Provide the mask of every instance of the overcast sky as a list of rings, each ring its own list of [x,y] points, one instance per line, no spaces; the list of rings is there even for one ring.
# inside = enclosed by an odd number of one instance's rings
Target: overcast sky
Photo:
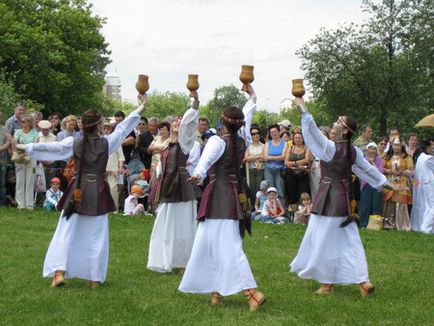
[[[188,92],[185,87],[188,73],[198,73],[200,85],[199,93],[202,103],[206,103],[211,97],[215,88],[231,83],[240,88],[239,74],[242,64],[255,65],[255,80],[253,84],[258,96],[258,106],[273,111],[278,111],[280,101],[290,95],[291,79],[303,77],[300,60],[294,52],[318,33],[321,27],[334,28],[342,23],[349,22],[361,23],[363,16],[360,6],[362,0],[163,0],[90,0],[95,14],[107,18],[107,22],[102,31],[109,45],[112,62],[107,68],[108,75],[115,74],[121,78],[123,100],[134,102],[136,97],[135,83],[140,72],[149,75],[151,90]]]

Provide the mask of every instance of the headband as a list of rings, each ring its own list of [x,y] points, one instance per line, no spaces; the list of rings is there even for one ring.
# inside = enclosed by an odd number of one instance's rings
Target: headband
[[[94,126],[102,122],[103,118],[101,117],[100,119],[92,123],[86,124],[82,123],[82,127],[85,128],[89,128]]]
[[[222,113],[221,118],[222,119],[232,124],[240,124],[244,123],[244,118],[238,119],[236,119],[230,118],[226,116]]]
[[[353,134],[355,134],[355,131],[350,127],[349,127],[345,121],[343,116],[339,116],[338,121]]]

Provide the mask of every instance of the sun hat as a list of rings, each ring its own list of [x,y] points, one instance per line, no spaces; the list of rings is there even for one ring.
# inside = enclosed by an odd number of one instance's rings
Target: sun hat
[[[395,138],[393,141],[393,145],[400,145],[401,143],[399,139],[400,138]]]
[[[371,142],[367,144],[366,148],[375,147],[373,148],[378,148],[375,142]]]
[[[267,191],[267,193],[273,192],[277,194],[277,189],[274,187],[269,187]]]
[[[38,127],[41,129],[50,129],[52,126],[51,122],[47,120],[41,120],[40,122],[39,120]]]
[[[277,124],[280,125],[286,128],[289,128],[291,125],[290,121],[286,119],[283,120]]]
[[[142,194],[142,188],[138,185],[133,185],[131,188],[130,193],[135,193]]]

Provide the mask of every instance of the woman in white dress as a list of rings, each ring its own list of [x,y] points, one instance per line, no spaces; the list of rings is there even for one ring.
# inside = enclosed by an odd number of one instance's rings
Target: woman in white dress
[[[327,139],[318,128],[311,114],[307,111],[302,98],[295,98],[295,104],[299,106],[302,112],[302,130],[306,144],[321,161],[323,173],[318,191],[314,199],[312,211],[308,226],[296,257],[290,265],[291,271],[297,273],[299,277],[306,279],[315,279],[323,285],[315,293],[322,294],[330,294],[334,289],[333,284],[359,284],[361,296],[367,296],[373,292],[375,286],[369,281],[367,263],[363,246],[358,231],[357,224],[352,221],[350,204],[351,192],[350,177],[351,169],[357,176],[366,181],[374,188],[380,188],[387,183],[385,176],[363,158],[361,150],[350,145],[351,137],[356,132],[356,124],[354,120],[345,116],[341,117],[334,123],[331,131],[334,141]]]
[[[171,272],[173,268],[185,269],[190,256],[197,227],[197,203],[196,199],[200,194],[199,188],[188,183],[187,162],[193,165],[198,158],[192,157],[192,153],[198,153],[199,143],[195,141],[199,115],[198,108],[199,104],[197,91],[190,94],[194,99],[193,107],[185,113],[181,121],[177,117],[172,121],[171,128],[170,143],[167,144],[167,148],[161,152],[161,159],[157,170],[158,178],[154,189],[151,195],[151,201],[158,204],[156,212],[157,216],[153,228],[150,240],[147,268],[162,273]]]
[[[239,169],[243,159],[246,147],[244,141],[238,136],[246,133],[242,128],[245,117],[247,122],[245,127],[249,132],[251,119],[256,107],[256,97],[253,90],[249,85],[249,93],[251,97],[242,111],[235,107],[226,108],[223,112],[220,121],[223,127],[221,136],[212,136],[208,141],[191,179],[192,183],[198,183],[205,178],[209,169],[210,181],[203,193],[198,214],[199,224],[193,246],[192,253],[179,288],[181,292],[196,293],[212,293],[211,304],[222,304],[222,296],[234,294],[242,291],[247,297],[251,312],[257,310],[265,300],[265,296],[259,292],[248,262],[242,248],[242,239],[240,235],[240,220],[245,218],[242,213],[239,198],[240,186]]]
[[[413,186],[413,205],[411,213],[411,229],[414,231],[430,234],[434,234],[434,157],[432,154],[432,146],[430,141],[421,141],[421,146],[415,153],[414,158],[416,158]]]
[[[109,248],[108,213],[115,210],[115,205],[111,196],[109,186],[105,178],[105,173],[108,156],[119,147],[124,139],[134,128],[140,120],[140,115],[147,103],[147,95],[139,95],[143,102],[129,117],[119,124],[114,132],[101,138],[103,127],[103,117],[101,113],[95,110],[89,110],[84,113],[82,119],[84,135],[82,141],[69,136],[60,142],[50,143],[28,144],[22,147],[33,159],[44,160],[64,160],[74,156],[78,168],[76,178],[72,180],[58,206],[62,209],[57,227],[48,249],[44,263],[43,272],[43,277],[53,277],[52,287],[64,286],[65,278],[81,278],[89,281],[89,287],[93,288],[105,281],[107,272]]]

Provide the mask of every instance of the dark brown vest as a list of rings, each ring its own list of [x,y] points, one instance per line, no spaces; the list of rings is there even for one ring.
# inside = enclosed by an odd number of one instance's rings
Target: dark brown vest
[[[200,191],[198,187],[192,185],[188,182],[189,174],[185,167],[189,156],[183,153],[178,142],[176,143],[170,143],[168,147],[161,155],[161,162],[163,170],[158,180],[160,189],[159,196],[159,202],[168,203],[190,201],[200,197]]]
[[[315,198],[314,197],[312,212],[319,215],[341,217],[350,215],[351,213],[349,209],[350,189],[348,170],[353,164],[356,157],[356,152],[352,145],[351,148],[351,160],[348,162],[347,153],[347,142],[336,143],[336,152],[332,160],[327,163],[323,161],[320,162],[322,174],[318,191]]]
[[[80,184],[81,194],[80,202],[76,206],[76,212],[83,215],[96,216],[115,211],[116,207],[110,193],[110,189],[106,179],[106,169],[108,158],[108,143],[107,139],[100,137],[91,137],[86,145],[85,155],[82,167]],[[65,193],[59,202],[58,209],[64,209],[73,196],[73,192],[76,187],[77,181],[75,177],[70,183]],[[81,140],[74,140],[73,149],[73,155],[77,171],[75,176],[79,175],[82,147],[83,145]]]
[[[234,151],[234,146],[233,139],[229,134],[222,137],[226,144],[225,150],[223,154],[209,170],[208,174],[210,178],[210,182],[206,187],[202,196],[201,202],[198,214],[198,219],[203,220],[204,218],[215,219],[232,219],[237,220],[243,218],[238,196],[239,190],[238,174],[240,166],[234,156],[234,152],[238,154],[238,162],[241,164],[246,148],[243,138],[238,137],[238,148]]]

